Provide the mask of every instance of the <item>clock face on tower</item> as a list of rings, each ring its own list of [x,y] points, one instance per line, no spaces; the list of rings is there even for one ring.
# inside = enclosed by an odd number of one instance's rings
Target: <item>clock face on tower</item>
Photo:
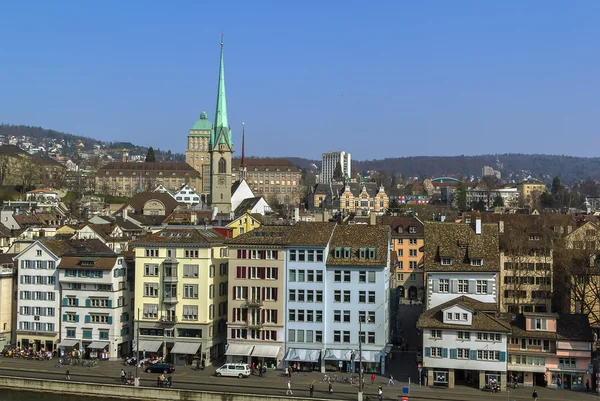
[[[223,176],[219,177],[218,181],[220,185],[225,185],[226,180],[225,177],[221,177]]]

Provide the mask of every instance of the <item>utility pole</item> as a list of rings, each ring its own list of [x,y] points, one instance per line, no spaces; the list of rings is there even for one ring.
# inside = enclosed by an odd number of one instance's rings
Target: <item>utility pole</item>
[[[359,384],[358,397],[358,401],[362,401],[363,399],[363,379],[362,358],[362,338],[361,340],[362,332],[362,318],[361,320],[359,316]]]
[[[139,340],[139,335],[140,329],[139,331],[140,319],[140,310],[138,307],[137,316],[136,339],[136,371],[135,376],[136,374],[136,380],[139,376],[138,375],[138,367],[140,362],[139,355],[139,349],[140,345]]]

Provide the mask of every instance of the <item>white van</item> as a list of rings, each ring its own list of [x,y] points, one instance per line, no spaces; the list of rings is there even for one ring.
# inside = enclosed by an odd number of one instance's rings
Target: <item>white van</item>
[[[218,377],[223,376],[229,376],[242,378],[250,376],[251,372],[250,367],[248,364],[233,363],[229,363],[222,366],[215,371],[215,375]]]

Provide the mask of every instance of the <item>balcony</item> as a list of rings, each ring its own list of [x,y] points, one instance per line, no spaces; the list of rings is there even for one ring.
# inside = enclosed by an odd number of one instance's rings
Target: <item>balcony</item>
[[[263,306],[263,302],[262,300],[254,299],[248,299],[242,304],[242,308],[259,308]]]
[[[165,283],[177,283],[178,281],[177,275],[167,275],[166,272],[163,276],[163,279]]]
[[[160,322],[165,323],[176,323],[178,320],[176,316],[161,316],[160,318]]]
[[[174,294],[164,294],[163,301],[165,303],[171,304],[175,304],[178,303],[178,300],[176,295]]]
[[[259,321],[255,321],[247,320],[245,323],[247,328],[250,329],[259,330],[263,328],[263,324]]]

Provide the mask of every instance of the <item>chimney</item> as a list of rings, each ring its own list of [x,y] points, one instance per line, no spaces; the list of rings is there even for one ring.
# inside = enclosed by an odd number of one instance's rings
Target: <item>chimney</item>
[[[500,220],[498,224],[499,228],[499,233],[502,234],[504,233],[504,221]]]
[[[370,213],[369,225],[376,225],[376,212],[372,211]]]
[[[122,212],[122,217],[124,221],[127,221],[128,219],[128,212],[125,208]]]
[[[482,227],[481,216],[479,215],[477,215],[475,219],[475,232],[477,235],[481,235]]]
[[[197,214],[195,212],[191,212],[190,215],[190,222],[192,225],[196,225],[197,223]]]

